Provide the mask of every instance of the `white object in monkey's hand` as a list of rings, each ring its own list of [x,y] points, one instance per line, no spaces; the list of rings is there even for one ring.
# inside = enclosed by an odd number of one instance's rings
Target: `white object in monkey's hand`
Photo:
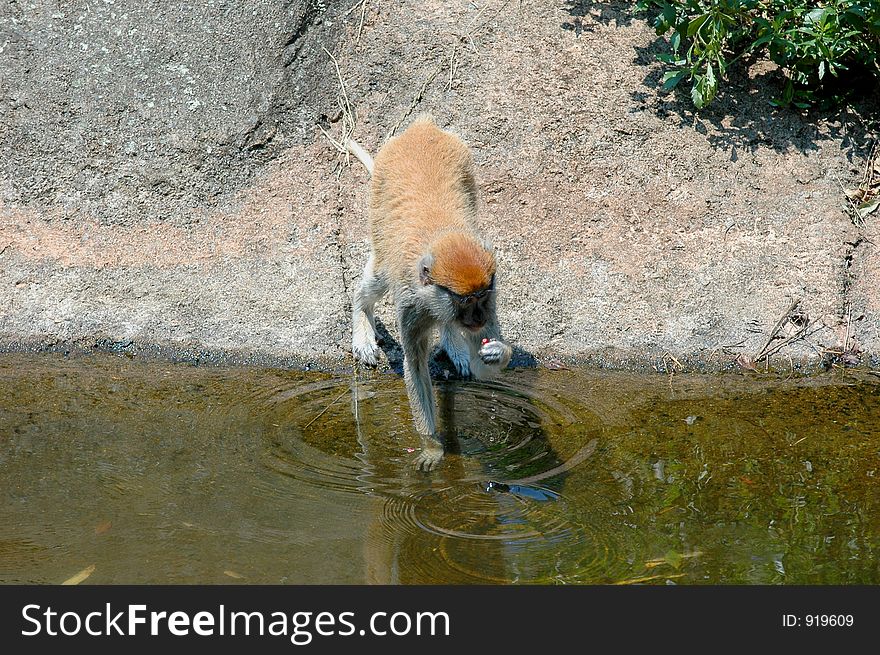
[[[495,340],[485,339],[484,337],[479,353],[480,357],[485,364],[496,364],[501,361],[509,347],[502,342]]]

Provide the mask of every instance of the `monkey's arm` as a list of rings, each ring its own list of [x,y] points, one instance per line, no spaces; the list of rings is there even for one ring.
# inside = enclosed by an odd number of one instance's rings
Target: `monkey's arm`
[[[432,331],[432,321],[411,307],[402,304],[398,312],[398,322],[402,339],[404,354],[404,376],[409,400],[416,430],[422,437],[422,448],[415,461],[415,465],[419,470],[432,471],[443,458],[444,449],[436,433],[435,408],[433,389],[431,384],[428,359],[430,348],[430,338]]]
[[[372,177],[374,164],[373,159],[369,153],[353,139],[349,138],[345,140],[346,149],[362,163]]]
[[[494,296],[489,309],[490,317],[485,326],[472,340],[471,373],[476,379],[482,379],[494,375],[500,370],[507,366],[512,356],[512,347],[501,340],[501,332],[498,324]]]
[[[398,310],[398,321],[404,354],[404,376],[409,400],[417,432],[422,435],[434,437],[436,431],[434,398],[430,378],[428,359],[430,347],[431,321],[409,306],[403,305]]]

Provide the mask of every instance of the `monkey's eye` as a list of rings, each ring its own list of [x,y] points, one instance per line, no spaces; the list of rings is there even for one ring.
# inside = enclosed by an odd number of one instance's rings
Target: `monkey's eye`
[[[464,307],[483,302],[488,295],[494,292],[493,286],[484,289],[465,296],[458,294],[447,288],[439,285],[436,285],[441,289],[459,306]],[[494,277],[492,283],[494,286]]]

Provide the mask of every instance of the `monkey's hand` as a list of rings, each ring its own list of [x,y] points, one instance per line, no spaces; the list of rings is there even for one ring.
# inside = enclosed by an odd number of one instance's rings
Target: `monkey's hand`
[[[492,366],[505,367],[510,360],[512,355],[512,348],[505,343],[497,340],[489,340],[480,347],[479,354],[484,364]]]

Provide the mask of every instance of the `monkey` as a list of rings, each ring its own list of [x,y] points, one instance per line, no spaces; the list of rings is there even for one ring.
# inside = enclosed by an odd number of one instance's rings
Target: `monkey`
[[[352,352],[357,361],[372,367],[378,364],[374,306],[387,292],[391,291],[404,355],[404,379],[416,431],[422,436],[423,449],[416,466],[428,472],[438,464],[444,452],[437,433],[435,403],[429,370],[429,358],[434,330],[440,330],[440,344],[460,376],[487,379],[509,364],[513,349],[502,340],[496,313],[496,261],[492,245],[480,234],[477,224],[477,189],[470,150],[458,136],[439,128],[429,114],[418,117],[404,132],[385,143],[373,160],[359,144],[348,138],[345,146],[372,173],[369,213],[371,250],[352,302]]]

